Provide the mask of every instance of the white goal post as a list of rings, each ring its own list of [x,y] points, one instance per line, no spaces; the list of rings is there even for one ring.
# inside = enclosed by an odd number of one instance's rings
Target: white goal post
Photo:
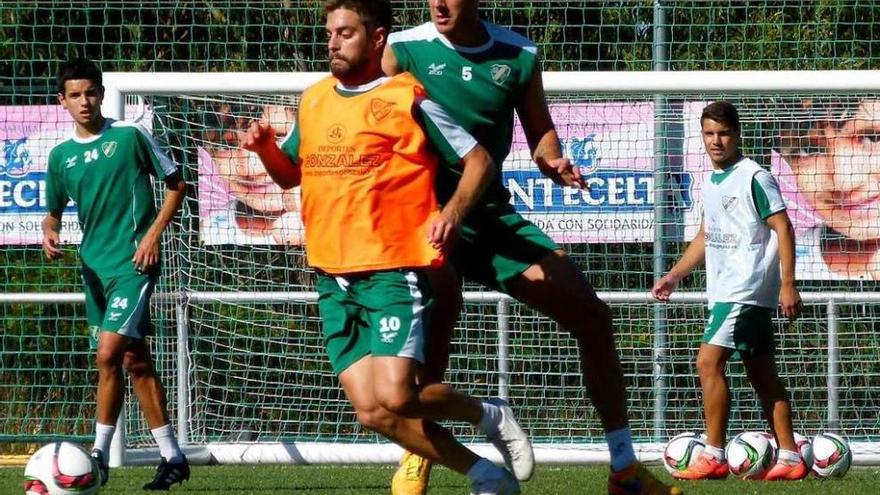
[[[700,337],[681,332],[701,326],[705,296],[694,287],[675,296],[668,309],[654,303],[645,287],[679,251],[673,245],[688,240],[686,234],[693,232],[692,218],[675,211],[659,193],[646,214],[653,215],[652,233],[634,242],[651,248],[629,252],[632,239],[618,241],[613,248],[588,248],[576,261],[586,264],[601,256],[599,292],[615,311],[632,407],[638,411],[636,452],[643,461],[659,460],[668,432],[701,427],[696,378],[689,363]],[[295,310],[313,305],[314,295],[307,285],[256,289],[217,284],[211,289],[191,287],[180,279],[164,297],[174,306],[177,334],[172,369],[176,386],[174,416],[178,434],[194,461],[230,463],[395,463],[402,451],[396,446],[359,433],[333,429],[325,435],[321,422],[337,419],[346,406],[324,392],[304,389],[300,396],[315,403],[306,413],[317,428],[299,438],[235,439],[236,421],[210,416],[221,408],[210,401],[199,402],[194,395],[210,396],[211,378],[193,378],[205,372],[187,356],[193,340],[213,332],[237,332],[240,327],[281,325],[276,312],[261,315],[258,305],[298,304]],[[663,193],[669,174],[680,172],[671,156],[687,155],[687,150],[671,150],[667,137],[683,131],[676,142],[687,147],[689,106],[681,101],[704,103],[720,96],[743,101],[745,126],[760,127],[760,116],[772,103],[786,109],[779,122],[804,121],[811,115],[799,102],[808,98],[850,102],[880,93],[880,71],[744,71],[736,72],[547,72],[543,75],[546,94],[561,107],[571,102],[587,106],[598,101],[648,103],[654,120],[645,123],[654,137],[648,157],[656,166],[643,178]],[[880,434],[875,410],[857,411],[867,395],[880,393],[880,370],[870,362],[878,356],[868,336],[880,326],[880,286],[866,277],[816,276],[801,290],[810,311],[797,335],[784,338],[779,349],[783,356],[790,355],[791,376],[808,376],[794,386],[793,408],[803,411],[804,430],[811,434],[825,429],[845,432],[851,439],[855,463],[880,464]],[[503,295],[469,290],[465,299],[478,308],[465,313],[459,344],[467,348],[469,336],[477,335],[497,361],[489,378],[467,370],[471,362],[463,350],[455,377],[492,382],[492,392],[508,395],[527,404],[524,424],[540,432],[534,445],[538,463],[607,463],[608,455],[593,412],[588,427],[579,426],[590,407],[582,392],[568,404],[564,394],[580,386],[570,341],[534,342],[520,328],[535,328],[543,336],[553,325]],[[321,78],[324,73],[112,73],[104,73],[104,115],[123,119],[130,97],[186,97],[198,102],[234,97],[240,103],[277,95],[296,95]],[[758,428],[762,421],[738,372],[737,390],[744,390],[739,406],[750,412],[732,418],[731,427]],[[157,451],[138,445],[127,453],[128,463],[153,463]],[[227,387],[260,380],[258,369],[229,372]],[[181,241],[179,267],[199,255],[197,241]],[[231,350],[247,353],[252,339],[245,333],[228,336]],[[199,305],[228,305],[236,310],[234,324],[224,324],[227,314],[213,307],[194,314],[193,308]],[[274,403],[254,413],[254,418],[284,416],[284,403]],[[479,454],[501,461],[490,446],[470,437],[466,438]],[[195,435],[196,424],[207,418],[224,426]],[[645,268],[633,273],[626,267],[628,257],[642,256]],[[557,408],[558,425],[541,417],[538,411]],[[325,418],[318,409],[323,401],[332,404],[333,414]],[[628,153],[632,145],[618,143],[608,148]],[[847,379],[848,373],[862,373],[864,380],[855,383]],[[552,362],[559,349],[566,363],[557,367]],[[314,315],[303,316],[302,326],[313,325]],[[841,359],[841,353],[856,349],[853,359]],[[492,335],[488,338],[474,329],[487,329]],[[255,322],[248,320],[251,311],[258,311]],[[511,376],[527,377],[511,385]],[[308,351],[319,360],[320,348]],[[540,386],[543,375],[553,384]],[[227,261],[236,264],[234,251]]]

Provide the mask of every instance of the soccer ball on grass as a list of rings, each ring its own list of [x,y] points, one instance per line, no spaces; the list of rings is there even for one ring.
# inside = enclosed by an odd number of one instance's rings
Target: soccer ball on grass
[[[88,452],[77,444],[66,442],[55,442],[43,446],[31,456],[26,466],[24,475],[25,479],[24,486],[25,495],[93,495],[99,492],[100,486],[100,476],[97,464],[90,456]]]

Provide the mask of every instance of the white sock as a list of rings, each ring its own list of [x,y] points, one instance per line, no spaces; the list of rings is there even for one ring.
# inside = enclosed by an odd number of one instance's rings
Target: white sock
[[[490,437],[496,435],[499,431],[500,426],[502,419],[502,412],[500,408],[494,404],[486,402],[481,402],[483,413],[477,427],[483,434]]]
[[[180,449],[170,423],[155,429],[150,430],[159,448],[161,456],[168,462],[172,464],[178,463],[183,461],[183,455]]]
[[[706,444],[703,452],[715,458],[716,460],[721,461],[725,461],[725,454],[724,449],[707,444]]]
[[[801,461],[801,457],[799,453],[792,451],[784,449],[779,449],[777,457],[778,461],[783,463],[787,465],[793,465],[798,463]]]
[[[96,422],[95,432],[96,431],[93,449],[100,451],[107,462],[106,455],[109,451],[110,446],[116,427],[115,425],[109,425]]]
[[[490,475],[499,469],[499,468],[486,458],[480,458],[469,470],[466,475],[472,483],[478,481],[491,477]]]
[[[611,467],[613,471],[620,471],[633,464],[636,460],[632,440],[630,427],[626,426],[605,434],[609,450],[611,461]]]

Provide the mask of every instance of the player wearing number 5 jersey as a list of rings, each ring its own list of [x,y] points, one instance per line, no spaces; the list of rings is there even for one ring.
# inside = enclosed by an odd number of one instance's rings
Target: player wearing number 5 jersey
[[[425,382],[440,381],[447,363],[449,342],[462,301],[456,275],[510,295],[556,321],[577,340],[585,385],[605,429],[611,461],[608,489],[612,494],[680,493],[679,489],[666,487],[636,461],[628,420],[625,383],[613,335],[612,313],[578,268],[550,237],[514,211],[499,168],[480,202],[462,224],[462,234],[450,257],[457,274],[435,269],[431,276],[446,283],[438,284],[437,308],[440,316],[432,329],[432,358],[426,367]],[[561,186],[584,188],[578,169],[564,156],[545,99],[536,44],[518,34],[480,19],[478,0],[429,0],[431,22],[391,35],[382,64],[387,74],[409,71],[424,85],[430,98],[436,101],[489,151],[496,163],[503,163],[511,148],[515,113],[519,116],[535,162],[543,174]],[[406,456],[392,483],[393,495],[423,495],[427,488],[424,464],[416,456]],[[441,163],[437,184],[438,198],[443,205],[462,176],[458,163]],[[522,456],[509,464],[519,479],[528,479],[532,474],[531,463],[521,462]]]
[[[161,234],[182,204],[186,187],[176,166],[159,148],[142,126],[103,117],[100,110],[103,96],[102,75],[96,64],[83,58],[63,63],[58,73],[59,101],[75,120],[73,136],[51,149],[46,180],[46,201],[48,213],[43,222],[43,248],[48,259],[60,258],[59,235],[63,211],[70,201],[75,204],[83,236],[79,252],[86,298],[86,312],[98,369],[96,437],[92,453],[100,467],[102,484],[108,480],[107,454],[124,397],[123,367],[129,374],[140,406],[160,449],[162,460],[153,480],[143,487],[148,490],[164,490],[189,478],[189,466],[177,443],[169,420],[163,388],[154,368],[146,338],[151,332],[149,302],[159,271]],[[156,212],[151,176],[164,181],[167,187],[163,206]]]
[[[242,146],[257,153],[274,180],[285,189],[301,184],[303,218],[308,263],[315,268],[324,340],[331,364],[361,423],[401,445],[471,478],[472,493],[482,495],[519,493],[518,481],[508,472],[468,450],[434,420],[469,421],[489,436],[503,430],[524,450],[532,451],[527,438],[506,407],[491,400],[482,403],[444,384],[416,385],[416,373],[426,358],[426,333],[433,315],[433,289],[426,276],[427,268],[440,265],[462,221],[491,179],[494,166],[488,153],[437,105],[425,98],[424,90],[409,73],[384,78],[379,64],[392,18],[389,2],[374,0],[331,0],[325,4],[331,75],[303,92],[295,125],[279,149],[273,129],[265,122],[253,124]],[[462,179],[441,211],[433,189],[439,157],[462,164]],[[502,445],[502,455],[511,455]]]

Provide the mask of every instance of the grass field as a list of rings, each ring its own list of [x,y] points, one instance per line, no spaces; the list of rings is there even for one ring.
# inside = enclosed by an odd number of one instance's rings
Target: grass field
[[[197,466],[190,481],[173,489],[171,493],[218,494],[244,495],[249,494],[284,493],[298,495],[341,494],[388,495],[392,467],[386,466]],[[835,480],[810,479],[799,482],[772,483],[731,480],[719,482],[692,482],[681,485],[687,495],[756,494],[815,495],[838,494],[880,494],[880,467],[854,468],[843,479]],[[523,486],[523,494],[604,494],[608,468],[600,466],[586,466],[570,467],[545,466],[539,468],[534,478]],[[106,495],[142,493],[139,487],[153,476],[153,468],[112,469],[110,482],[101,493]],[[440,468],[433,471],[430,495],[467,495],[469,487],[464,478],[448,470]],[[0,495],[21,494],[23,467],[0,468]]]

